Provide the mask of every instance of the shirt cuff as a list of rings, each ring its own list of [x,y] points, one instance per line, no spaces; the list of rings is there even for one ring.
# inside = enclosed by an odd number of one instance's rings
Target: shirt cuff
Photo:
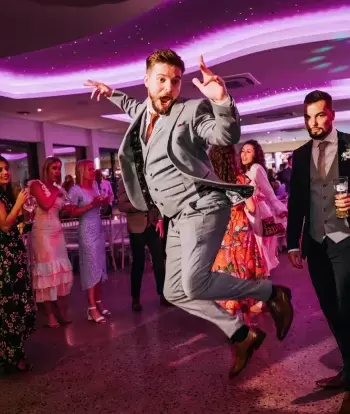
[[[289,248],[288,253],[291,252],[295,251],[296,252],[300,252],[300,249],[298,248],[293,248],[295,249],[290,249]]]
[[[225,100],[216,102],[213,100],[210,101],[216,105],[223,106],[228,106],[226,107],[233,106],[234,106],[234,102],[233,98],[229,95],[228,96]]]

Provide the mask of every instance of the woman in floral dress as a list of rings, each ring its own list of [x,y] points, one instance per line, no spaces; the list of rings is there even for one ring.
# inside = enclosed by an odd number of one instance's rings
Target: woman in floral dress
[[[19,214],[28,195],[27,190],[22,190],[16,200],[13,194],[11,186],[9,165],[6,159],[0,156],[0,364],[3,365],[6,373],[30,371],[31,367],[27,362],[24,350],[24,342],[34,330],[35,320],[34,302],[30,280],[27,268],[27,259],[24,245],[22,241],[17,227]]]
[[[213,266],[213,271],[229,272],[233,277],[256,280],[267,277],[265,265],[257,244],[254,233],[251,227],[245,209],[249,210],[254,215],[255,207],[254,201],[250,198],[243,203],[236,206],[232,207],[230,220],[219,251]],[[212,146],[209,155],[216,175],[225,182],[241,184],[249,184],[249,179],[238,172],[234,147],[222,147]],[[252,299],[243,301],[227,300],[217,302],[226,310],[233,314],[239,309],[244,311],[254,305],[255,301]]]

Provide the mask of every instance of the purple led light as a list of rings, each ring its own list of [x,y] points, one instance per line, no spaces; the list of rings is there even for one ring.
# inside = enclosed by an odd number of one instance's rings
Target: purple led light
[[[237,107],[241,116],[245,115],[273,110],[279,108],[288,107],[296,105],[301,105],[306,94],[311,91],[317,89],[321,89],[331,94],[334,100],[348,99],[350,95],[350,80],[348,79],[334,81],[335,86],[310,88],[304,91],[287,92],[268,97],[265,97],[244,102],[237,103]],[[132,121],[127,114],[112,114],[110,115],[102,115],[102,117],[129,123]]]
[[[57,148],[53,148],[53,153],[56,154],[68,154],[75,153],[75,147],[58,147],[60,148],[55,147]]]
[[[0,155],[2,156],[9,161],[14,161],[23,159],[27,157],[28,155],[25,153],[10,154],[8,153],[3,153],[1,154]]]
[[[295,128],[300,126],[301,127],[305,125],[305,121],[303,117],[295,118],[264,123],[258,124],[254,124],[243,126],[241,128],[242,134],[251,134],[272,131],[286,129],[290,129]],[[350,118],[350,111],[345,111],[337,112],[336,117],[336,121],[348,121]]]
[[[180,46],[176,49],[184,59],[187,67],[187,74],[198,70],[198,55],[203,54],[208,65],[214,65],[257,52],[299,44],[335,39],[341,36],[350,35],[350,7],[344,7],[335,10],[333,9],[299,15],[282,19],[277,19],[239,27],[233,27],[222,30],[197,38],[195,42]],[[82,93],[88,90],[81,85],[88,78],[101,79],[106,83],[119,88],[143,83],[144,67],[144,59],[107,68],[94,69],[67,74],[40,76],[26,76],[3,71],[0,74],[0,93],[5,96],[13,98],[21,98],[38,97]],[[323,24],[325,14],[327,18],[327,24]]]
[[[241,126],[241,130],[242,134],[250,134],[264,132],[279,130],[284,129],[290,129],[303,126],[305,121],[303,117],[297,117],[299,118],[294,118],[256,124],[246,125]],[[104,115],[103,117],[114,120],[116,120],[131,123],[131,118],[124,114],[113,114],[111,115]],[[336,117],[336,121],[348,121],[350,118],[350,111],[345,111],[337,112]]]

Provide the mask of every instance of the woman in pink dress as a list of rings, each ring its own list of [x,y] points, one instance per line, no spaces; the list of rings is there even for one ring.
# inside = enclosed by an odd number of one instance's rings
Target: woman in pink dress
[[[47,326],[53,328],[59,327],[62,324],[70,323],[67,312],[67,297],[70,293],[73,281],[72,267],[69,260],[64,236],[59,215],[64,206],[64,201],[60,190],[55,185],[61,183],[61,168],[62,164],[59,158],[53,157],[48,157],[44,164],[42,174],[42,181],[38,180],[34,180],[29,183],[31,195],[35,197],[37,204],[35,212],[35,219],[32,231],[33,273],[33,285],[35,292],[36,303],[43,303],[47,319]]]
[[[251,215],[246,208],[246,213],[255,235],[256,240],[265,263],[267,274],[270,275],[271,270],[275,268],[279,263],[277,256],[277,236],[263,237],[263,231],[262,220],[266,218],[273,217],[275,221],[283,222],[287,215],[287,209],[285,204],[278,200],[268,179],[266,170],[264,153],[259,143],[254,140],[248,140],[243,146],[240,154],[242,169],[245,175],[252,181],[249,183],[255,187],[253,197],[256,207],[256,211]],[[257,312],[261,311],[262,303],[261,301],[250,310]]]

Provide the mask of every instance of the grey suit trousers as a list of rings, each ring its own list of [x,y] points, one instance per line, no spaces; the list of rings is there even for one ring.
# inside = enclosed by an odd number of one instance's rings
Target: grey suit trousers
[[[241,318],[235,315],[233,316],[218,305],[215,301],[229,299],[238,300],[246,298],[252,298],[266,302],[270,298],[272,291],[272,285],[270,281],[266,280],[255,281],[236,278],[227,273],[211,271],[214,262],[219,249],[230,218],[231,208],[230,202],[224,194],[214,191],[207,194],[194,203],[187,205],[169,224],[167,243],[167,253],[166,274],[164,292],[166,299],[175,305],[195,315],[210,321],[217,325],[230,338],[244,323]]]

